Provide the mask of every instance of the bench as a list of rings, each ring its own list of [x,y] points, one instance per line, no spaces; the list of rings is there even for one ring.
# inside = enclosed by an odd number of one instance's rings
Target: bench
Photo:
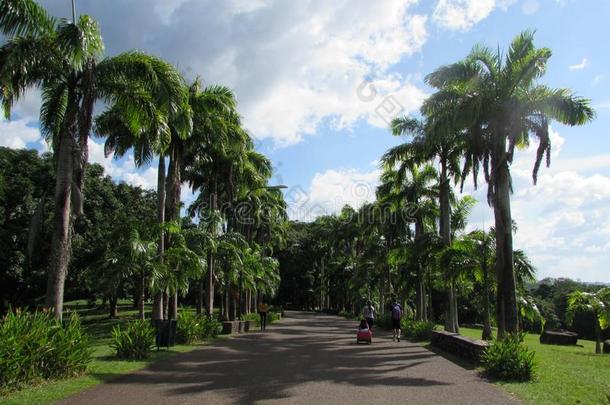
[[[488,346],[488,342],[478,339],[474,339],[460,335],[460,334],[443,331],[433,331],[431,337],[431,344],[445,351],[458,356],[469,361],[477,363],[480,361],[482,355]]]

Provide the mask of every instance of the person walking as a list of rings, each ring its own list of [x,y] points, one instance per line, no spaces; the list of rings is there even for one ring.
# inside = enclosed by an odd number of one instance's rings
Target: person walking
[[[267,318],[267,314],[269,307],[266,301],[265,300],[260,303],[258,307],[258,311],[260,316],[260,326],[262,332],[266,329]]]
[[[375,319],[375,309],[372,305],[371,301],[369,299],[363,309],[363,315],[367,322],[369,326],[369,329],[373,330],[372,329]]]
[[[397,341],[400,342],[401,330],[401,326],[400,325],[402,317],[402,313],[403,313],[401,305],[397,301],[394,296],[393,301],[391,308],[391,316],[393,335],[393,341]]]

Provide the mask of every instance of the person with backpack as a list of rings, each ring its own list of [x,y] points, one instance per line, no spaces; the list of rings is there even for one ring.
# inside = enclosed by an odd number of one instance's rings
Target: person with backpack
[[[402,317],[402,309],[401,305],[397,301],[394,296],[393,301],[391,308],[391,316],[393,335],[393,341],[397,341],[400,342],[401,330],[400,331],[401,326],[400,325]]]
[[[263,300],[258,306],[258,310],[260,317],[260,328],[263,332],[266,328],[267,320],[267,313],[269,309],[269,306],[266,300]]]
[[[370,300],[368,300],[364,308],[363,309],[363,315],[367,322],[370,330],[371,328],[371,331],[375,320],[375,310],[373,306],[372,305]]]

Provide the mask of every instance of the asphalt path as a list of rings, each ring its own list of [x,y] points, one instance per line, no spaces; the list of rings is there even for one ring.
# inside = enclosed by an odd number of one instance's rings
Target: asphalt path
[[[378,332],[370,345],[356,343],[356,323],[334,316],[289,311],[280,323],[268,327],[267,331],[239,335],[187,353],[179,354],[134,373],[120,377],[70,397],[59,403],[92,405],[149,404],[365,404],[519,404],[516,400],[478,376],[474,370],[465,369],[418,344],[405,341],[393,342],[389,333]]]

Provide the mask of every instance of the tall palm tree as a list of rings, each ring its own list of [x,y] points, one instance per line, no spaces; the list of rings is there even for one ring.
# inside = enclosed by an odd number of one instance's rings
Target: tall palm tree
[[[426,82],[440,91],[431,96],[431,105],[444,105],[443,100],[449,100],[455,107],[454,117],[459,117],[460,125],[468,131],[466,157],[464,167],[472,167],[475,180],[479,166],[483,167],[488,186],[488,200],[494,211],[496,234],[496,272],[498,279],[498,297],[497,316],[499,337],[503,337],[505,332],[512,333],[518,331],[518,316],[513,259],[512,220],[510,206],[511,183],[510,168],[516,146],[526,145],[532,136],[538,138],[539,142],[533,173],[534,183],[543,158],[546,154],[547,166],[550,162],[550,151],[549,122],[554,119],[568,125],[582,125],[595,117],[588,100],[576,96],[568,89],[552,89],[537,82],[543,75],[552,52],[547,48],[536,48],[533,42],[534,32],[526,31],[515,37],[506,55],[480,45],[475,46],[471,52],[464,60],[438,69],[426,77]]]
[[[440,234],[445,247],[451,246],[451,194],[450,176],[457,182],[461,174],[460,162],[463,152],[463,143],[460,138],[459,129],[454,125],[453,108],[445,102],[445,106],[434,105],[434,115],[425,116],[425,121],[404,117],[395,118],[390,125],[394,135],[410,135],[411,139],[407,142],[390,149],[384,155],[382,159],[390,165],[400,161],[409,161],[421,163],[437,158],[440,166],[439,181],[439,203],[440,213],[439,222]],[[447,295],[447,310],[445,316],[445,330],[452,332],[458,332],[456,300],[454,286],[450,283]],[[427,108],[421,108],[425,115]]]
[[[129,52],[110,58],[102,59],[104,47],[97,22],[83,14],[74,22],[53,19],[32,0],[3,0],[0,4],[0,32],[8,38],[0,49],[0,97],[5,115],[10,115],[11,106],[28,88],[38,86],[42,88],[41,128],[44,136],[52,143],[56,164],[56,180],[53,237],[47,287],[46,302],[58,318],[62,317],[64,284],[70,258],[70,244],[71,214],[81,214],[84,172],[88,158],[88,141],[93,119],[93,106],[98,99],[129,112],[129,123],[133,128],[153,120],[155,108],[152,93],[162,94],[170,109],[176,108],[185,98],[174,70],[163,61],[139,52]]]
[[[391,166],[391,160],[386,160],[386,170],[382,176],[382,183],[386,184],[396,196],[404,201],[407,206],[413,207],[412,218],[408,218],[414,225],[414,244],[426,244],[428,231],[435,226],[436,206],[434,202],[438,195],[436,184],[438,177],[437,171],[429,164],[419,166],[411,161],[402,161],[396,170]],[[426,306],[425,273],[423,257],[416,257],[417,263],[416,315],[418,319],[423,320],[427,319]]]

